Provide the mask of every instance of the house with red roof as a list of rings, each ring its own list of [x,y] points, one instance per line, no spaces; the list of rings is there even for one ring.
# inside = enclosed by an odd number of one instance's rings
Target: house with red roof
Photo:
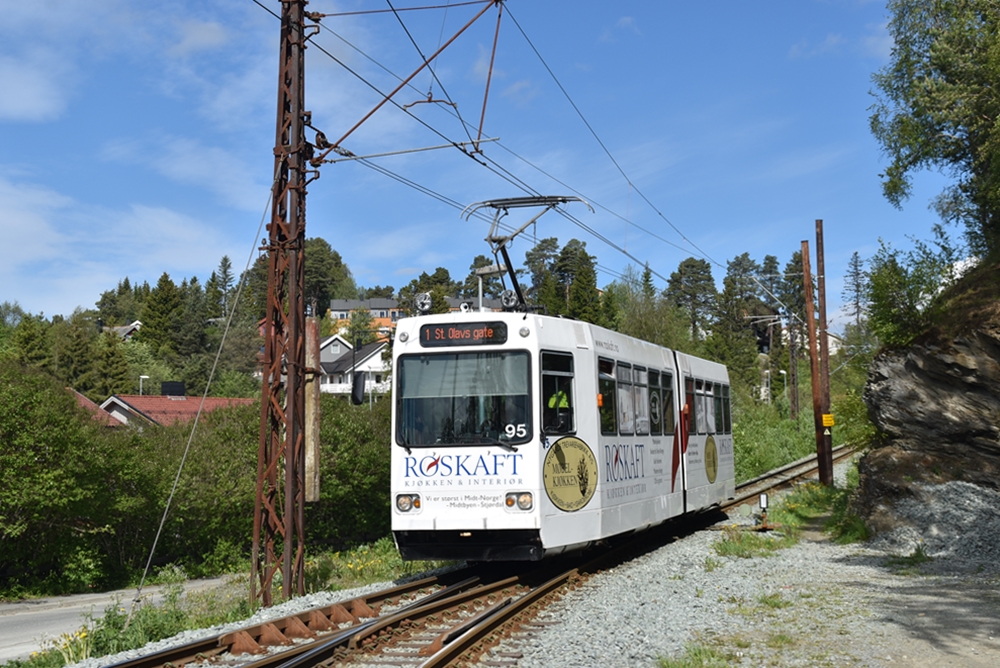
[[[147,424],[170,425],[179,422],[191,422],[199,412],[206,413],[224,407],[253,404],[256,400],[248,398],[206,397],[192,397],[181,395],[113,395],[99,406],[112,417],[125,424],[140,426]]]
[[[92,418],[103,426],[114,427],[123,425],[122,423],[107,412],[102,410],[100,406],[79,392],[71,388],[66,388],[73,394],[78,406],[90,413]]]

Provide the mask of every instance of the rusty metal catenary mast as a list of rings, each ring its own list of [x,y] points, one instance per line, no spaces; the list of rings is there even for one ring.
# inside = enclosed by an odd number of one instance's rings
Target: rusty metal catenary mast
[[[268,297],[264,324],[263,379],[252,554],[250,600],[268,607],[273,603],[271,585],[280,568],[283,598],[304,594],[304,518],[305,346],[304,253],[307,170],[311,147],[304,138],[308,113],[304,109],[304,49],[308,35],[303,25],[306,0],[282,0],[281,33],[272,213],[264,247],[268,255]]]

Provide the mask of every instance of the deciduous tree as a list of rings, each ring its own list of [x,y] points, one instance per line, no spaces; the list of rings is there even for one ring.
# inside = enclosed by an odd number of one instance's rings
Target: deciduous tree
[[[957,181],[938,197],[935,206],[945,220],[965,224],[970,245],[977,253],[992,254],[1000,250],[1000,122],[1000,89],[1000,13],[994,0],[891,0],[888,4],[890,16],[888,28],[894,42],[890,63],[872,77],[878,92],[870,121],[872,131],[891,161],[882,177],[884,194],[897,207],[910,195],[913,174],[925,168],[937,168],[953,175]]]

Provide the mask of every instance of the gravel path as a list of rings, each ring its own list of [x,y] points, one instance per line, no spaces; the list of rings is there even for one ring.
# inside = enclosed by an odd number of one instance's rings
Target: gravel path
[[[1000,598],[998,573],[923,575],[877,550],[831,544],[820,533],[810,532],[795,546],[770,556],[748,559],[720,557],[712,549],[718,533],[704,532],[656,551],[611,572],[600,574],[550,608],[539,620],[561,622],[525,639],[508,642],[495,651],[520,653],[519,667],[655,666],[660,657],[684,658],[691,652],[714,653],[720,665],[769,666],[1000,666]]]
[[[497,647],[491,657],[509,662],[513,653],[520,668],[608,666],[655,666],[661,657],[714,656],[715,662],[686,664],[694,666],[957,666],[975,668],[1000,665],[1000,494],[962,483],[921,488],[917,501],[906,508],[914,528],[905,528],[865,546],[831,544],[820,531],[806,530],[798,544],[769,556],[747,559],[719,556],[712,547],[722,537],[718,531],[705,531],[670,544],[618,568],[595,576],[552,606],[538,619],[555,623]],[[252,621],[349,598],[359,592],[340,592],[305,597],[258,614]],[[80,668],[100,668],[128,657],[124,654],[76,664]],[[220,631],[221,627],[154,644],[159,647]],[[749,518],[734,518],[716,527],[751,523]],[[904,559],[918,548],[931,560]]]
[[[1000,666],[1000,494],[962,482],[921,488],[915,499],[901,509],[911,524],[864,546],[832,544],[821,531],[806,529],[799,543],[765,558],[720,557],[712,547],[722,536],[717,532],[705,531],[663,547],[611,572],[601,573],[548,609],[539,621],[560,622],[499,646],[492,655],[519,653],[518,667],[655,666],[660,658],[714,657],[715,662],[685,664],[695,666],[947,666],[981,668]],[[732,519],[715,528],[750,523],[749,519]],[[918,548],[931,559],[924,561],[910,558]]]

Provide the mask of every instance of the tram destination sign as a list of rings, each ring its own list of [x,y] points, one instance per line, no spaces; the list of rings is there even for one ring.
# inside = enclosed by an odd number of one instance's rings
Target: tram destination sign
[[[420,342],[422,347],[441,347],[475,345],[491,345],[502,344],[507,341],[507,325],[502,322],[475,322],[473,323],[443,323],[423,325],[420,329]]]

